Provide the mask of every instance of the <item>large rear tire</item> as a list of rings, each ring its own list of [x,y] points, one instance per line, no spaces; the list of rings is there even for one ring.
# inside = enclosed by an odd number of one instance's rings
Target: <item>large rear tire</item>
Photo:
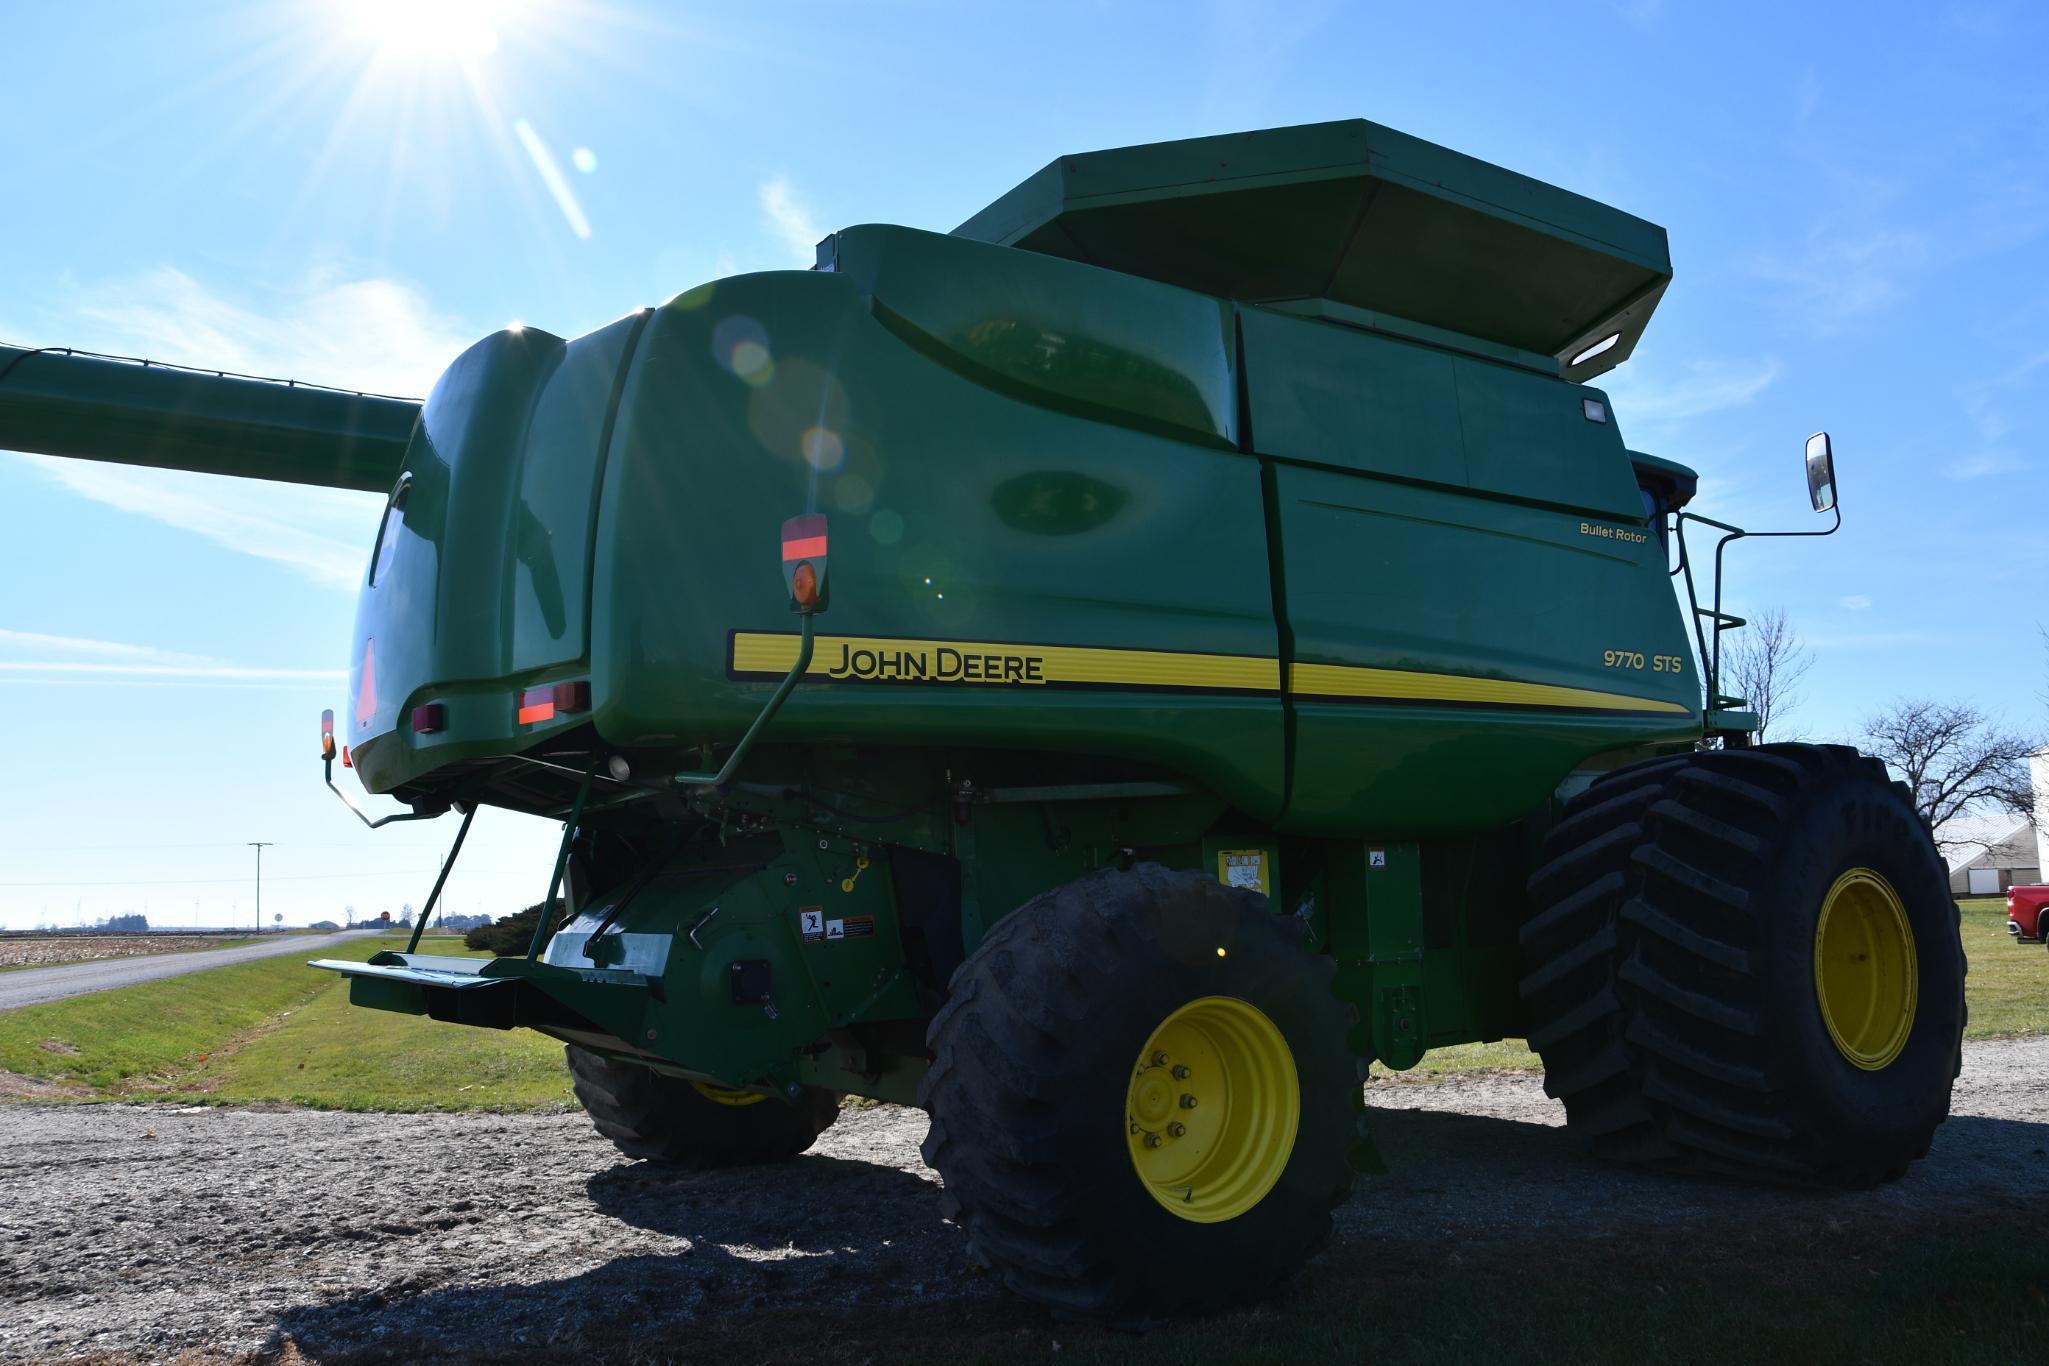
[[[1091,874],[1034,900],[999,923],[952,979],[950,999],[928,1031],[934,1058],[919,1095],[932,1120],[923,1154],[945,1181],[941,1209],[967,1232],[971,1254],[1017,1292],[1065,1312],[1140,1321],[1258,1298],[1294,1271],[1328,1239],[1330,1212],[1350,1188],[1349,1152],[1359,1132],[1359,1071],[1345,1040],[1353,1013],[1331,994],[1333,961],[1307,950],[1293,920],[1270,914],[1262,898],[1202,875],[1149,866]]]
[[[804,1152],[837,1117],[840,1097],[834,1092],[808,1086],[795,1104],[752,1093],[724,1091],[660,1073],[638,1064],[614,1061],[570,1044],[565,1051],[575,1093],[600,1133],[628,1156],[688,1169],[708,1169],[784,1161]]]
[[[1944,866],[1906,791],[1877,762],[1843,746],[1777,745],[1679,755],[1607,774],[1569,804],[1531,881],[1532,915],[1522,930],[1532,1047],[1544,1058],[1547,1092],[1565,1101],[1569,1124],[1602,1153],[1622,1159],[1808,1183],[1860,1186],[1895,1177],[1927,1151],[1961,1064],[1965,962]]]

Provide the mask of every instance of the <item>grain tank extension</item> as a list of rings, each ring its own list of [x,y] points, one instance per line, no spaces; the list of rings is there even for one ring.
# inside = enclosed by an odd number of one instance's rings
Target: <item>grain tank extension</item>
[[[528,953],[485,962],[398,953],[342,964],[356,1004],[557,1036],[596,1125],[630,1155],[702,1166],[774,1161],[806,1149],[850,1092],[927,1108],[946,1210],[1012,1288],[1064,1309],[1132,1318],[1259,1295],[1311,1254],[1370,1147],[1358,1078],[1461,1041],[1527,1037],[1577,1131],[1615,1158],[1771,1180],[1857,1184],[1889,1178],[1928,1148],[1960,1057],[1962,958],[1941,860],[1879,764],[1840,747],[1753,744],[1754,717],[1718,687],[1719,639],[1742,625],[1686,548],[1686,533],[1745,534],[1687,511],[1694,472],[1628,446],[1598,376],[1628,358],[1672,276],[1664,230],[1612,208],[1362,121],[1062,157],[948,234],[864,224],[825,239],[815,269],[719,279],[570,341],[529,328],[485,337],[448,368],[394,457],[382,407],[330,413],[332,459],[235,460],[159,434],[154,462],[360,487],[373,469],[389,497],[367,560],[338,735],[365,786],[427,816],[505,806],[563,822],[551,904]],[[31,411],[0,376],[0,445],[141,459]],[[1835,512],[1833,456],[1821,435],[1806,450],[1815,510]],[[18,368],[51,387],[62,357],[31,356]]]

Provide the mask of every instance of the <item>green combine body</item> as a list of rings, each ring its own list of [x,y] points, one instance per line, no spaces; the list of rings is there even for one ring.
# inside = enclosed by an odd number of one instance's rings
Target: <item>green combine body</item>
[[[1749,747],[1740,703],[1701,681],[1733,616],[1680,603],[1670,569],[1693,472],[1626,447],[1597,375],[1627,358],[1671,276],[1663,230],[1605,206],[1361,121],[1063,157],[948,235],[871,224],[826,239],[816,269],[720,279],[569,342],[533,329],[495,333],[455,360],[413,420],[394,402],[189,377],[183,394],[36,355],[0,384],[0,445],[390,491],[359,602],[344,739],[362,783],[427,815],[497,805],[564,821],[552,903],[528,954],[481,963],[396,953],[344,964],[356,1004],[562,1038],[593,1118],[630,1153],[702,1163],[783,1157],[807,1146],[845,1092],[927,1106],[952,1212],[1014,1287],[1064,1307],[1123,1314],[1257,1291],[1304,1256],[1362,1146],[1357,1069],[1411,1066],[1436,1045],[1530,1036],[1578,1125],[1623,1157],[1833,1180],[1886,1175],[1937,1121],[1932,1081],[1848,1152],[1841,1114],[1804,1122],[1773,1099],[1813,1088],[1756,1047],[1795,1028],[1824,1034],[1880,1109],[1954,1060],[1954,925],[1932,931],[1926,832],[1897,833],[1884,774],[1839,751]],[[1831,880],[1782,915],[1766,904],[1806,883],[1777,850],[1852,790],[1899,849],[1815,854]],[[1107,1220],[1183,1240],[1207,1273],[1153,1280]],[[1766,940],[1808,936],[1813,983],[1784,979]],[[1833,917],[1848,948],[1839,1001],[1821,965]],[[123,425],[93,428],[91,398],[120,389]]]

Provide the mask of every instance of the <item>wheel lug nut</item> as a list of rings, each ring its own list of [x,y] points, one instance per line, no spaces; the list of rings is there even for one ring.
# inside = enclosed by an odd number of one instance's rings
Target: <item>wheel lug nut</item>
[[[1155,1066],[1163,1066],[1167,1064],[1168,1059],[1168,1055],[1161,1051],[1154,1054],[1152,1060]]]
[[[1168,1127],[1168,1131],[1171,1136],[1177,1138],[1185,1135],[1186,1130],[1185,1125],[1179,1122],[1173,1122]]]
[[[1163,1140],[1160,1134],[1156,1133],[1148,1133],[1145,1137],[1145,1145],[1149,1148],[1156,1148],[1160,1146]]]
[[[1177,1065],[1173,1067],[1171,1075],[1177,1080],[1186,1079],[1190,1075],[1190,1071],[1188,1067],[1184,1065]]]
[[[1194,1109],[1197,1105],[1197,1098],[1191,1094],[1182,1094],[1179,1099],[1180,1106],[1184,1109]]]

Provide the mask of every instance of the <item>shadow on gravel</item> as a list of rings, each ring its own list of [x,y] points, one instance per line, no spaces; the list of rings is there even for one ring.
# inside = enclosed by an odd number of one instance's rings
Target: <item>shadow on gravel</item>
[[[1959,1115],[1940,1130],[1933,1153],[1901,1182],[1869,1191],[1810,1191],[1625,1168],[1595,1159],[1559,1127],[1514,1117],[1384,1108],[1372,1120],[1390,1175],[1363,1177],[1337,1217],[1337,1241],[1276,1303],[1203,1326],[1185,1324],[1144,1343],[1054,1321],[967,1268],[963,1237],[939,1218],[936,1185],[910,1171],[816,1154],[775,1167],[692,1174],[621,1162],[584,1183],[591,1207],[530,1225],[537,1238],[580,1220],[593,1224],[591,1256],[603,1256],[606,1221],[688,1244],[672,1254],[616,1256],[577,1276],[524,1282],[520,1229],[475,1259],[466,1284],[398,1277],[382,1291],[291,1309],[280,1316],[265,1355],[332,1365],[368,1361],[684,1361],[825,1363],[1017,1355],[1040,1358],[1063,1340],[1081,1361],[1170,1360],[1217,1331],[1232,1345],[1222,1359],[1265,1360],[1275,1332],[1309,1358],[1384,1340],[1385,1322],[1352,1307],[1366,1285],[1438,1306],[1449,1322],[1475,1272],[1506,1275],[1553,1262],[1559,1306],[1542,1331],[1566,1339],[1578,1332],[1571,1267],[1580,1267],[1603,1295],[1644,1305],[1676,1274],[1671,1312],[1656,1320],[1663,1338],[1622,1337],[1604,1361],[1658,1354],[1685,1338],[1692,1310],[1748,1322],[1743,1306],[1780,1283],[1861,1289],[1888,1260],[1874,1250],[2013,1227],[2033,1230],[2023,1248],[2039,1256],[2049,1123]],[[1513,1315],[1469,1324],[1446,1360],[1495,1353],[1530,1329]],[[1720,1329],[1740,1359],[1777,1341],[1748,1327]],[[1436,1361],[1438,1328],[1392,1355]],[[1969,1277],[2000,1273],[1972,1263]]]
[[[420,1278],[398,1279],[381,1291],[291,1309],[280,1315],[267,1348],[275,1354],[291,1344],[303,1360],[325,1362],[600,1358],[639,1342],[659,1360],[702,1342],[705,1328],[725,1320],[793,1309],[839,1309],[972,1294],[961,1235],[939,1217],[936,1186],[909,1171],[811,1154],[780,1166],[701,1173],[679,1172],[644,1163],[623,1163],[591,1177],[585,1187],[597,1212],[627,1225],[688,1242],[676,1254],[621,1256],[574,1277],[523,1283],[518,1243],[475,1265],[471,1284],[430,1286]]]

